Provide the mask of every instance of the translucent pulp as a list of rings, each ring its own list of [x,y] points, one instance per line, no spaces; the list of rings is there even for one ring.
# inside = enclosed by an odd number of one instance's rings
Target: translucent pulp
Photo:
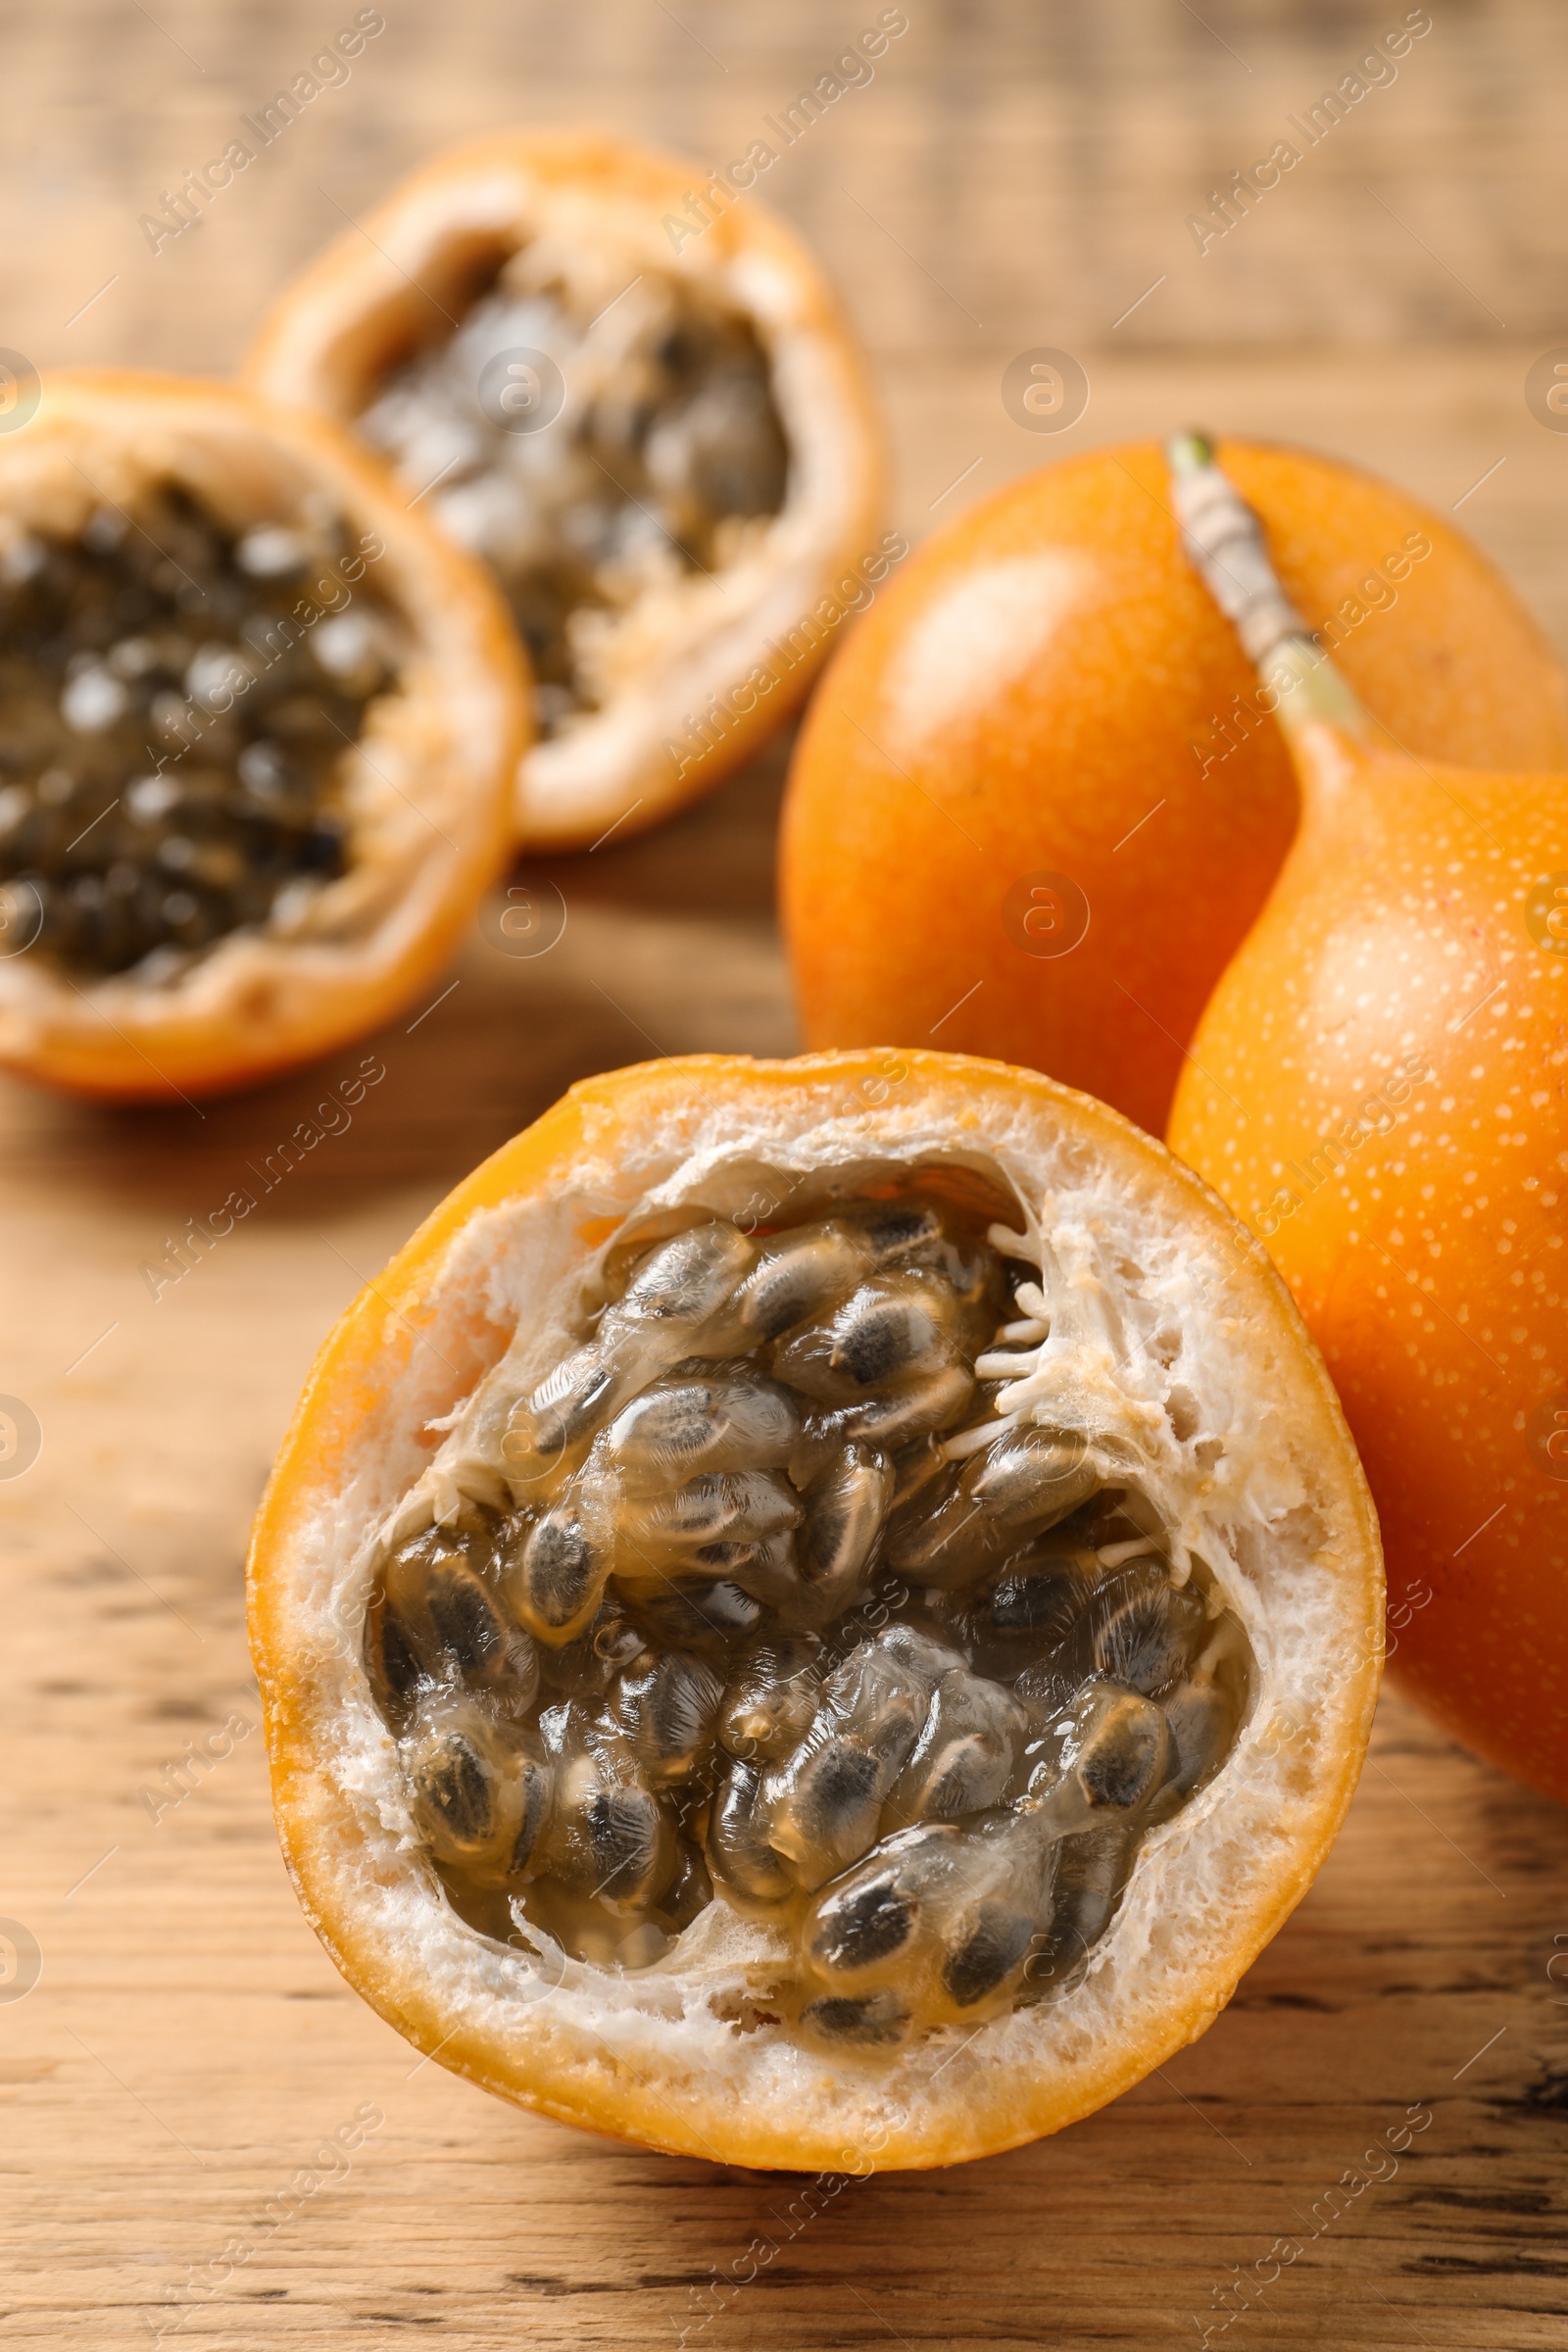
[[[392,458],[412,492],[425,493],[448,532],[490,564],[512,607],[535,672],[541,733],[610,699],[618,636],[639,601],[719,573],[784,502],[789,453],[772,393],[769,362],[750,322],[675,280],[643,270],[608,305],[571,287],[527,246],[512,258],[449,339],[394,369],[358,424],[365,436]]]
[[[765,2008],[815,2039],[874,2054],[925,2027],[983,2017],[1070,1986],[1110,1920],[1143,1839],[1221,1768],[1250,1703],[1253,1666],[1246,1637],[1200,1561],[1173,1568],[1165,1530],[1135,1485],[1106,1483],[1081,1434],[995,1415],[1011,1349],[1046,1338],[1050,1309],[1029,1266],[997,1250],[976,1185],[930,1170],[759,1235],[716,1216],[612,1253],[579,1345],[509,1411],[498,1441],[509,1500],[465,1500],[452,1517],[383,1550],[368,1621],[367,1660],[378,1705],[398,1743],[411,1814],[455,1905],[479,1931],[513,1942],[550,1935],[577,1959],[625,1970],[656,1962],[713,1900],[777,1923],[792,1954]]]

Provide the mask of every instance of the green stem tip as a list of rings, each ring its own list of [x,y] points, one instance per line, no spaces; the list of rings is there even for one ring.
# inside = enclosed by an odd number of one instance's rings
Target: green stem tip
[[[1200,429],[1190,428],[1171,435],[1166,444],[1167,460],[1174,474],[1188,474],[1214,464],[1214,446],[1210,437]]]

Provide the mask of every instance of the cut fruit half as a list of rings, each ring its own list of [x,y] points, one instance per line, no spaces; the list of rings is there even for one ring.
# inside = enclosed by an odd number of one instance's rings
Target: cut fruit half
[[[50,375],[36,416],[0,443],[0,1064],[88,1094],[128,1100],[193,1096],[253,1082],[374,1028],[437,976],[508,849],[510,778],[528,728],[524,674],[498,600],[482,571],[430,527],[332,427],[208,382],[112,371]]]
[[[466,146],[430,164],[319,258],[281,299],[251,354],[248,373],[263,391],[353,424],[454,538],[491,564],[536,671],[540,740],[518,767],[516,826],[530,850],[583,847],[612,825],[638,830],[719,782],[802,698],[841,617],[865,606],[905,543],[880,531],[882,441],[862,366],[815,260],[752,191],[663,156],[591,133],[512,134]]]
[[[1380,1674],[1383,1581],[1375,1519],[1325,1371],[1263,1252],[1191,1173],[1116,1114],[1037,1075],[951,1055],[913,1054],[661,1062],[586,1082],[458,1189],[342,1320],[318,1358],[255,1530],[249,1588],[281,1842],[308,1916],[348,1980],[419,2047],[491,2090],[575,2124],[727,2163],[856,2170],[940,2165],[1012,2146],[1083,2117],[1204,2030],[1320,1865],[1356,1783]]]

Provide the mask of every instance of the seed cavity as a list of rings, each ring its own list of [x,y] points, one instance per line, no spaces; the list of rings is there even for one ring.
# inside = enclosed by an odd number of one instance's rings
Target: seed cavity
[[[0,550],[0,880],[25,896],[33,950],[70,973],[170,981],[232,932],[296,931],[322,886],[346,871],[354,856],[345,770],[373,700],[394,688],[403,655],[399,629],[339,516],[314,510],[308,521],[237,531],[176,482],[147,488],[131,512],[105,506],[75,537],[38,529]]]
[[[577,1957],[620,1970],[646,1966],[717,1898],[782,1928],[797,1957],[770,2002],[808,2038],[869,2061],[920,2033],[1070,1991],[1110,1923],[1143,1839],[1222,1768],[1250,1703],[1254,1668],[1247,1637],[1200,1559],[1171,1570],[1172,1544],[1144,1494],[1098,1460],[1080,1433],[993,1413],[973,1368],[1001,1335],[1050,1321],[1027,1262],[1001,1254],[973,1203],[918,1179],[891,1199],[859,1198],[761,1238],[713,1216],[607,1258],[600,1306],[558,1366],[500,1416],[496,1468],[511,1504],[473,1501],[384,1554],[365,1636],[369,1685],[402,1757],[416,1828],[453,1898],[506,1935],[544,1929]]]
[[[670,274],[628,261],[613,304],[600,284],[576,284],[560,268],[558,239],[514,253],[447,339],[391,371],[358,428],[395,463],[411,496],[423,493],[449,532],[492,566],[529,651],[545,736],[601,705],[614,686],[617,648],[643,600],[666,602],[688,582],[699,587],[744,555],[784,502],[790,461],[767,354],[748,319]]]

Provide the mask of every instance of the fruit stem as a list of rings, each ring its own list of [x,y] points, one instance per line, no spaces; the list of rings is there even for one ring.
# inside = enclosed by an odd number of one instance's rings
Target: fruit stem
[[[1344,735],[1365,740],[1373,731],[1370,717],[1289,599],[1270,559],[1261,521],[1215,461],[1212,440],[1200,430],[1173,433],[1166,445],[1176,514],[1182,528],[1183,547],[1225,616],[1231,621],[1270,699],[1267,705],[1295,745],[1312,728],[1326,724]]]

